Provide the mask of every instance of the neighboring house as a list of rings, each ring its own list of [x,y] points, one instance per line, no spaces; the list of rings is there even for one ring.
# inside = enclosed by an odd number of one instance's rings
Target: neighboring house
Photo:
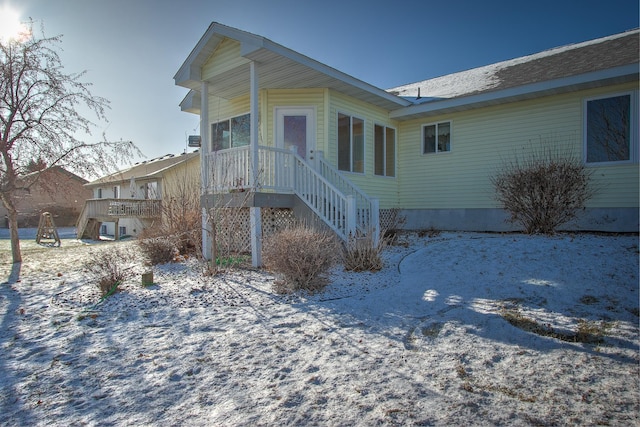
[[[405,218],[404,228],[491,231],[513,230],[505,220],[508,216],[497,202],[490,178],[506,164],[544,150],[580,158],[591,171],[597,192],[577,220],[566,226],[571,229],[628,232],[638,232],[638,71],[639,34],[636,30],[387,90],[382,90],[260,36],[213,22],[174,77],[176,85],[191,89],[181,104],[182,110],[200,115],[204,208],[213,207],[222,193],[240,203],[233,189],[239,185],[256,190],[254,195],[241,201],[250,211],[254,265],[259,263],[263,208],[283,209],[308,217],[311,212],[343,238],[358,232],[375,232],[397,211]]]
[[[67,227],[75,225],[85,200],[91,195],[91,191],[84,187],[86,180],[60,167],[52,167],[43,171],[29,173],[19,179],[19,185],[30,189],[18,191],[16,202],[18,213],[18,226],[21,228],[38,226],[41,213],[46,212],[51,213],[57,227]],[[0,216],[2,227],[8,227],[6,210],[0,203]]]
[[[163,215],[163,205],[178,197],[178,193],[187,189],[190,193],[197,192],[200,186],[199,155],[198,151],[179,155],[169,155],[138,163],[132,167],[98,179],[85,185],[90,192],[90,199],[85,202],[84,208],[77,224],[78,237],[98,239],[100,235],[113,236],[116,240],[125,235],[135,236],[148,227],[161,220]]]

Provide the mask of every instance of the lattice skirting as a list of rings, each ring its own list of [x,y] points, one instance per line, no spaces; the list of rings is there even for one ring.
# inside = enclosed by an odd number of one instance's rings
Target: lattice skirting
[[[380,229],[382,232],[392,230],[398,229],[402,228],[404,222],[404,218],[400,214],[398,209],[380,209],[379,212]]]
[[[213,222],[216,226],[216,238],[219,251],[223,253],[250,253],[251,249],[250,217],[249,208],[244,207],[242,208],[215,208],[211,210],[211,215]],[[295,218],[291,209],[273,208],[262,208],[261,212],[262,216],[262,224],[263,238],[267,237],[295,222]]]

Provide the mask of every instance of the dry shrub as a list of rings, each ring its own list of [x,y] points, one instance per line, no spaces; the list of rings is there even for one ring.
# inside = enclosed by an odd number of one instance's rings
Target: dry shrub
[[[112,248],[107,248],[93,253],[90,261],[85,262],[84,268],[92,274],[97,282],[102,296],[105,297],[119,290],[119,286],[129,277],[132,275],[130,263],[133,256],[130,252],[122,248],[116,247]]]
[[[325,284],[321,277],[337,261],[340,250],[340,246],[335,237],[329,232],[315,230],[303,225],[297,225],[285,229],[265,239],[263,247],[264,261],[266,266],[282,276],[283,280],[276,283],[275,290],[279,293],[288,293],[303,290],[314,292],[321,290]]]
[[[145,229],[138,237],[139,240],[156,239],[163,239],[171,243],[176,250],[181,254],[201,253],[202,245],[202,219],[200,201],[200,188],[199,173],[193,173],[189,168],[184,168],[176,172],[171,173],[165,180],[161,209],[162,220],[155,223],[150,227]],[[162,242],[156,245],[163,245]]]
[[[372,238],[369,235],[364,237],[351,237],[346,245],[344,253],[344,266],[346,270],[358,272],[365,271],[379,271],[383,268],[382,254],[385,244],[385,239],[380,239],[378,243],[374,245]]]
[[[148,238],[140,240],[137,242],[143,253],[151,265],[155,265],[170,262],[174,260],[178,252],[179,252],[173,240],[168,238],[160,237]]]
[[[509,222],[521,224],[527,234],[537,233],[553,234],[558,227],[575,218],[580,210],[584,209],[585,203],[593,194],[589,186],[590,174],[581,161],[570,155],[560,156],[550,150],[545,150],[522,160],[515,159],[512,163],[505,165],[502,171],[491,179],[496,191],[496,198],[510,215]]]

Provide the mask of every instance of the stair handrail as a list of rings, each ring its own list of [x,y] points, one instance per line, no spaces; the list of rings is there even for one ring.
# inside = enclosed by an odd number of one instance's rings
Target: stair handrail
[[[369,197],[352,182],[347,177],[331,164],[325,160],[322,151],[317,151],[316,154],[321,175],[334,185],[340,191],[344,194],[353,196],[355,199],[357,215],[357,227],[360,232],[364,234],[368,234],[373,225],[373,210],[374,204],[371,198]]]

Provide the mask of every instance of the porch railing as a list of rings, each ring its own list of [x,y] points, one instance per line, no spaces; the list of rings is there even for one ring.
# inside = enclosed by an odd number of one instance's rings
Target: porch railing
[[[253,184],[251,180],[251,166],[249,146],[230,149],[208,153],[205,160],[209,179],[207,190],[215,193],[241,191],[253,189],[260,192],[273,192],[295,194],[302,199],[313,212],[317,215],[344,240],[356,235],[358,230],[361,234],[372,235],[376,244],[378,236],[378,210],[377,203],[366,196],[323,159],[320,163],[319,171],[310,166],[306,161],[292,151],[272,147],[260,146],[258,153],[258,171]]]

